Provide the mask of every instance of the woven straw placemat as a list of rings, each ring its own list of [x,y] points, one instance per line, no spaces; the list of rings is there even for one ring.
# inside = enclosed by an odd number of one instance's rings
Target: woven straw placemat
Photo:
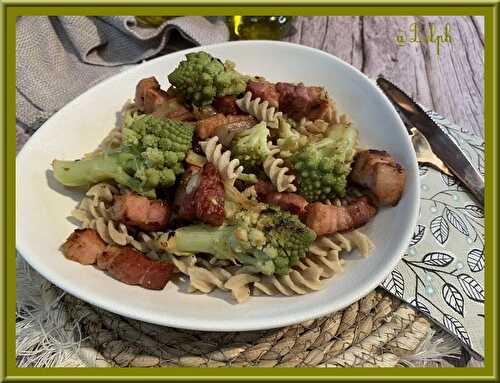
[[[429,322],[418,314],[413,308],[381,290],[376,290],[343,310],[321,318],[282,328],[268,330],[244,332],[201,332],[164,327],[122,317],[90,305],[68,294],[62,298],[67,315],[80,323],[80,328],[86,338],[85,349],[90,351],[92,362],[96,367],[392,367],[400,365],[401,358],[415,353],[431,331]]]

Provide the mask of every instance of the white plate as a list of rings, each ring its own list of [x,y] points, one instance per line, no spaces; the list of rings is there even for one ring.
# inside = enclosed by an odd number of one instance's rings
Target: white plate
[[[181,328],[217,331],[252,330],[283,326],[318,317],[343,308],[362,297],[375,288],[397,264],[409,241],[416,222],[419,203],[419,186],[416,158],[404,126],[393,108],[376,86],[359,71],[334,56],[315,49],[288,43],[260,41],[246,41],[212,45],[171,54],[149,61],[100,83],[68,104],[45,123],[27,143],[17,157],[16,198],[16,237],[17,249],[30,264],[47,279],[68,292],[92,304],[125,316],[158,324]],[[377,248],[366,260],[355,254],[349,256],[345,272],[327,281],[324,290],[303,296],[285,297],[252,297],[246,304],[236,305],[225,292],[208,295],[186,294],[170,282],[163,291],[152,291],[118,282],[97,269],[66,260],[58,249],[75,227],[67,217],[82,197],[81,193],[67,191],[52,178],[50,164],[53,159],[75,159],[94,149],[115,125],[117,114],[127,100],[133,98],[137,82],[144,77],[156,76],[163,88],[167,88],[167,76],[189,51],[204,50],[217,57],[234,61],[242,73],[261,75],[271,81],[302,82],[307,85],[320,85],[326,87],[341,111],[350,115],[359,130],[362,143],[370,147],[389,151],[407,170],[407,183],[403,197],[396,207],[381,210],[363,230],[374,242]]]

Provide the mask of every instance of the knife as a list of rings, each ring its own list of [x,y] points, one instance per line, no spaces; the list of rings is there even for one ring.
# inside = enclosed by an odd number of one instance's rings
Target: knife
[[[394,105],[400,116],[404,119],[407,124],[410,124],[420,131],[429,142],[433,151],[447,166],[451,171],[472,193],[481,204],[484,204],[484,181],[481,175],[473,166],[459,147],[451,139],[427,114],[416,102],[395,85],[379,75],[376,81],[378,86]]]

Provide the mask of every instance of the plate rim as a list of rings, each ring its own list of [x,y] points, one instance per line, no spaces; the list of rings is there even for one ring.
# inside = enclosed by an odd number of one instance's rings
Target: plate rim
[[[119,305],[113,306],[109,301],[96,299],[92,296],[83,296],[79,291],[76,284],[72,287],[58,281],[56,276],[50,275],[50,267],[46,268],[29,255],[29,251],[23,251],[22,240],[18,239],[17,216],[17,201],[16,204],[16,250],[29,265],[46,279],[66,292],[90,304],[125,317],[159,325],[192,330],[224,332],[231,331],[248,331],[263,330],[282,327],[321,317],[333,312],[341,310],[365,296],[376,288],[394,269],[401,259],[404,251],[409,244],[402,240],[397,248],[397,253],[385,267],[376,270],[370,282],[365,284],[359,289],[354,290],[349,299],[338,299],[331,303],[327,302],[310,312],[295,312],[291,315],[285,311],[279,322],[254,321],[249,323],[242,321],[234,322],[231,326],[217,327],[210,324],[206,325],[200,320],[183,323],[169,316],[164,320],[148,317],[144,310],[135,311],[126,311],[125,306]],[[402,131],[406,132],[403,122],[390,102],[368,76],[350,64],[328,52],[298,44],[279,41],[257,40],[248,40],[246,41],[226,42],[194,47],[189,49],[173,52],[180,55],[205,49],[215,48],[238,45],[244,46],[251,45],[265,45],[286,46],[296,49],[306,50],[332,59],[354,71],[365,79],[384,101]],[[16,156],[16,176],[18,172],[18,165],[29,151],[34,138],[54,116],[64,113],[85,96],[87,92],[95,88],[103,86],[120,76],[133,73],[141,70],[142,65],[157,61],[165,60],[171,54],[167,54],[144,62],[119,72],[97,83],[66,104],[41,125],[25,144]],[[414,208],[409,214],[408,224],[404,232],[404,238],[409,240],[417,223],[420,204],[420,177],[418,177],[418,164],[413,149],[409,156],[415,172],[415,200],[411,201]],[[407,146],[411,147],[410,136],[406,135]]]

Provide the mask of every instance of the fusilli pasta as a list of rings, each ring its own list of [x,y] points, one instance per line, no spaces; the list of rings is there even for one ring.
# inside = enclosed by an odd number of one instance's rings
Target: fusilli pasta
[[[104,152],[118,148],[122,142],[122,134],[121,127],[113,128],[94,151],[84,154],[83,158],[91,158],[103,153]]]
[[[222,153],[222,145],[218,141],[218,137],[215,136],[206,141],[201,141],[200,145],[206,156],[208,161],[212,163],[218,170],[224,180],[235,180],[243,171],[243,167],[239,165],[239,160],[235,159],[231,160],[231,151],[227,150]]]
[[[285,191],[294,192],[297,190],[295,185],[293,183],[295,176],[286,174],[289,169],[283,166],[284,160],[273,156],[279,153],[279,149],[271,146],[271,153],[266,159],[263,164],[264,171],[271,181],[276,188],[278,192],[283,192]]]
[[[95,229],[103,240],[109,244],[116,244],[121,246],[130,245],[143,252],[148,252],[157,250],[155,243],[156,233],[144,233],[140,232],[133,235],[125,224],[114,221],[110,211],[110,207],[114,199],[115,195],[119,194],[118,189],[112,185],[105,183],[100,183],[93,186],[89,189],[77,208],[72,211],[71,216],[79,221],[82,227]]]
[[[259,281],[259,277],[254,275],[246,274],[238,274],[231,276],[225,283],[223,287],[231,291],[232,295],[238,303],[243,303],[249,299],[251,291],[250,292],[250,287],[253,282]]]
[[[277,128],[277,121],[279,117],[282,117],[282,112],[277,111],[275,107],[269,106],[269,102],[265,100],[263,101],[258,97],[252,100],[252,92],[246,92],[243,98],[236,100],[238,107],[243,111],[248,113],[256,118],[260,121],[270,122],[276,124],[268,126],[271,128]]]
[[[210,269],[202,267],[195,266],[187,267],[187,274],[189,277],[191,290],[194,291],[198,290],[204,293],[208,293],[212,291],[216,288],[223,289],[225,281],[229,279],[231,275],[226,269],[222,268],[212,268]]]
[[[373,250],[375,246],[368,236],[358,230],[353,230],[353,231],[340,234],[350,242],[352,248],[357,248],[362,256],[366,257],[370,255]]]
[[[296,129],[301,133],[310,136],[317,135],[321,135],[325,134],[329,126],[329,123],[325,121],[320,119],[313,121],[307,120],[304,118],[302,118],[297,125]]]
[[[365,257],[373,248],[373,244],[366,235],[357,230],[352,232],[341,234],[336,234],[330,238],[324,236],[317,239],[311,246],[309,250],[309,254],[299,262],[289,274],[284,276],[267,276],[254,283],[254,287],[255,293],[262,293],[268,295],[272,295],[281,294],[287,296],[298,294],[305,294],[310,292],[319,290],[322,286],[322,279],[330,278],[344,270],[343,266],[345,261],[339,257],[342,251],[350,251],[357,248]]]
[[[282,276],[266,276],[260,279],[260,281],[254,283],[255,294],[263,293],[267,295],[277,295],[281,294],[286,296],[297,295],[301,295],[321,289],[322,285],[320,278],[321,276],[321,269],[313,263],[312,265],[303,270],[291,270],[289,274]]]
[[[315,256],[314,261],[319,263],[323,270],[323,274],[322,276],[327,278],[331,277],[336,273],[341,273],[343,269],[344,260],[340,259],[339,255],[343,248],[343,247],[333,241],[329,238],[324,236],[317,239],[309,248],[309,255],[305,262],[312,261],[312,256]]]

